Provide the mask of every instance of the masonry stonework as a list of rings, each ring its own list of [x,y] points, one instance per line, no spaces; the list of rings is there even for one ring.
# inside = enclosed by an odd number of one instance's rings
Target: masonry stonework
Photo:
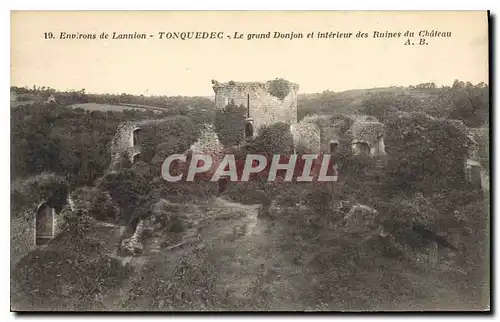
[[[471,128],[467,129],[469,141],[469,146],[468,155],[465,161],[465,175],[467,180],[477,187],[482,189],[485,192],[489,192],[490,186],[490,178],[489,173],[482,162],[481,158],[489,152],[480,150],[489,147],[489,129],[484,127],[482,128]]]
[[[115,171],[119,169],[121,159],[124,155],[128,158],[131,163],[134,163],[141,151],[140,147],[139,138],[140,133],[141,129],[138,125],[130,123],[123,123],[118,126],[115,136],[112,141],[111,146],[111,156],[110,171]]]
[[[253,82],[235,82],[221,83],[216,80],[212,81],[215,94],[215,104],[217,109],[223,111],[227,105],[232,104],[239,106],[244,106],[247,110],[247,123],[252,124],[253,135],[257,135],[262,127],[268,125],[278,122],[283,122],[291,124],[297,123],[297,94],[299,87],[298,85],[284,80],[269,81],[265,83]],[[273,87],[278,81],[283,97],[278,97],[273,95]]]
[[[319,126],[315,124],[302,121],[296,124],[292,124],[290,128],[292,135],[294,143],[294,147],[295,153],[306,154],[315,153],[319,153],[321,148],[321,135]]]
[[[32,251],[40,247],[36,242],[36,220],[38,211],[48,202],[44,201],[37,204],[33,204],[11,218],[11,268],[15,265],[25,256]],[[57,212],[49,205],[52,212],[52,218],[53,230],[52,239],[62,232],[64,223],[64,213],[69,210],[65,207],[61,212]]]
[[[379,122],[369,121],[357,121],[351,126],[350,130],[353,138],[352,145],[353,152],[357,155],[362,154],[367,154],[373,156],[382,156],[386,154],[385,150],[384,137],[384,128],[383,124]]]

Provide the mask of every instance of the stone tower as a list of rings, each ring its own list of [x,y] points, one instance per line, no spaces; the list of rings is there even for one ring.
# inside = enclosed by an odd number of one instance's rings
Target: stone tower
[[[111,171],[117,171],[120,166],[120,161],[122,157],[127,157],[132,164],[139,160],[141,150],[139,136],[141,129],[138,125],[131,123],[123,123],[118,126],[117,131],[113,140],[111,144],[111,161],[109,169]]]
[[[232,81],[225,83],[221,83],[212,79],[213,88],[215,95],[215,104],[217,109],[223,111],[230,104],[238,106],[243,106],[246,108],[245,127],[245,137],[252,137],[258,134],[259,130],[264,126],[279,122],[287,123],[291,125],[297,123],[297,93],[300,86],[282,79],[277,79],[266,83],[252,82],[236,82]]]

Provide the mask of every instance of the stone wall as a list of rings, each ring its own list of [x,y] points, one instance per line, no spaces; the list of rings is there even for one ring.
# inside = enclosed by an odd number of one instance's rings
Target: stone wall
[[[110,171],[116,171],[119,169],[122,156],[126,156],[132,164],[134,160],[134,157],[138,155],[141,151],[140,146],[138,142],[134,142],[134,137],[138,140],[141,128],[135,124],[129,123],[123,123],[118,126],[115,136],[112,141],[111,146],[111,154]]]
[[[473,183],[481,182],[479,184],[481,188],[485,193],[489,193],[490,187],[490,178],[488,166],[489,166],[489,128],[485,127],[480,128],[470,128],[466,129],[469,140],[468,156],[465,162],[465,172],[467,180]],[[463,126],[463,121],[459,125]],[[474,172],[479,171],[479,174]]]
[[[366,122],[356,121],[349,130],[353,138],[352,142],[352,146],[354,154],[360,154],[364,150],[364,146],[367,145],[368,153],[373,156],[381,156],[385,155],[384,132],[384,125],[379,122]]]
[[[32,251],[40,247],[35,244],[35,220],[37,211],[41,204],[34,204],[29,207],[20,213],[11,217],[11,232],[10,234],[11,238],[10,242],[11,248],[11,268],[15,266],[22,258]],[[67,206],[59,213],[54,213],[54,237],[62,232],[64,223],[64,215],[63,215],[69,206]]]
[[[243,105],[247,110],[247,115],[253,122],[253,132],[257,134],[264,125],[269,125],[278,122],[283,122],[291,124],[297,123],[297,99],[298,85],[284,81],[284,84],[288,84],[287,95],[282,98],[278,98],[270,93],[272,85],[272,80],[265,83],[251,82],[236,82],[220,83],[213,80],[213,89],[215,93],[215,105],[218,110],[223,110],[228,104]]]
[[[309,115],[304,118],[301,122],[306,122],[310,123],[315,124],[319,127],[320,131],[320,136],[321,140],[320,147],[320,151],[326,153],[330,153],[330,143],[335,142],[340,143],[343,139],[347,130],[353,123],[349,118],[345,116],[333,115]],[[349,149],[351,148],[349,145]]]
[[[337,127],[330,126],[322,128],[321,139],[321,151],[326,153],[330,153],[330,143],[334,141],[334,142],[338,142],[342,139],[342,135],[339,131]]]
[[[200,135],[197,141],[193,142],[190,148],[192,153],[197,153],[215,155],[221,155],[224,149],[223,143],[222,145],[217,134],[215,131],[213,126],[209,124],[205,124],[201,131]]]
[[[321,144],[321,139],[320,128],[316,125],[311,123],[305,122],[299,122],[299,123],[291,125],[290,130],[292,134],[294,145],[295,152],[300,154],[305,153],[307,154],[320,152]]]

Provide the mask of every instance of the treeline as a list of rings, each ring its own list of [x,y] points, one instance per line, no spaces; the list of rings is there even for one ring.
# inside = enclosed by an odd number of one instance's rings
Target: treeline
[[[95,103],[119,105],[123,104],[142,105],[150,106],[167,109],[172,112],[181,113],[186,114],[190,109],[207,110],[213,110],[214,106],[213,101],[206,97],[167,96],[156,96],[134,95],[124,93],[118,94],[95,94],[87,93],[86,89],[62,91],[56,90],[50,87],[34,85],[32,88],[11,86],[11,92],[18,94],[18,100],[26,100],[30,99],[38,101],[45,101],[51,94],[55,97],[59,104],[67,105],[81,103],[86,103],[90,102]]]
[[[435,117],[448,118],[462,120],[468,127],[479,127],[489,123],[489,85],[484,83],[473,84],[469,82],[455,80],[453,84],[449,86],[438,87],[433,83],[425,83],[407,88],[397,87],[383,89],[363,90],[355,90],[338,93],[328,91],[318,94],[299,95],[298,106],[300,119],[313,114],[366,114],[376,116],[381,122],[389,114],[396,111],[417,112],[423,112]]]
[[[109,145],[116,131],[117,125],[121,122],[140,118],[139,112],[127,111],[123,113],[95,111],[91,112],[80,109],[70,109],[55,104],[45,105],[36,105],[19,107],[11,111],[11,175],[12,179],[27,177],[44,172],[55,173],[67,177],[70,182],[75,185],[82,185],[91,184],[98,176],[102,175],[109,162]]]
[[[383,94],[373,95],[363,102],[363,112],[376,117],[382,122],[389,114],[397,112],[422,112],[438,118],[446,118],[459,120],[470,127],[479,127],[489,124],[489,87],[483,83],[474,85],[469,82],[466,83],[456,80],[452,86],[447,86],[440,88],[434,96],[425,97],[412,94],[413,93],[389,94]]]
[[[165,118],[170,113],[156,114],[151,111],[126,110],[122,112],[115,112],[87,111],[80,108],[73,109],[57,104],[37,104],[28,106],[22,106],[11,110],[11,180],[27,177],[44,172],[54,173],[66,177],[72,186],[92,185],[95,180],[103,175],[110,162],[110,144],[116,132],[118,124],[128,121]],[[194,112],[178,120],[179,126],[174,126],[175,120],[164,126],[167,130],[154,133],[154,139],[161,139],[163,143],[169,142],[176,146],[180,139],[193,140],[193,134],[183,136],[182,132],[196,133],[195,124],[206,122],[210,119],[207,113],[199,112]],[[144,153],[150,161],[155,154],[156,144],[146,140]],[[192,141],[183,145],[188,146]]]

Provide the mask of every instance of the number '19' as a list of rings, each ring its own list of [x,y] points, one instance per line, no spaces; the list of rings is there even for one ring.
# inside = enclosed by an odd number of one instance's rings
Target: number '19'
[[[44,35],[45,39],[53,39],[54,37],[53,33],[51,32],[45,32]]]

